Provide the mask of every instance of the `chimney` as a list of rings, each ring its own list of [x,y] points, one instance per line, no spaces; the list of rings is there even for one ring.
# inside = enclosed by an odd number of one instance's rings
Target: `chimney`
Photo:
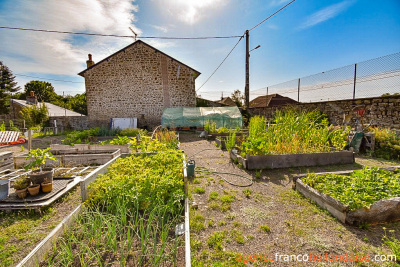
[[[88,58],[90,58],[86,61],[87,65],[87,69],[88,68],[95,64],[92,60],[92,55],[90,54],[88,54]]]
[[[38,103],[37,98],[34,93],[34,91],[30,91],[30,95],[26,97],[26,100],[28,104],[34,104],[36,105]]]

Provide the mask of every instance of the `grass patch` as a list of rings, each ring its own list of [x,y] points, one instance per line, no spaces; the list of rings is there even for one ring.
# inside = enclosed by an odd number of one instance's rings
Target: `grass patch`
[[[214,234],[210,235],[208,239],[207,238],[207,243],[209,247],[214,249],[217,250],[222,250],[222,244],[224,239],[226,235],[226,233],[224,232],[214,232]]]
[[[242,191],[246,198],[250,198],[252,194],[252,190],[249,189],[245,189]]]
[[[194,214],[194,216],[192,216],[189,224],[190,226],[190,230],[193,232],[199,232],[205,229],[205,219],[203,215],[199,214]]]
[[[267,233],[270,233],[271,231],[270,227],[267,225],[261,225],[260,228],[261,230]]]
[[[195,193],[198,194],[204,194],[205,193],[205,189],[201,187],[196,187],[194,190]]]
[[[218,199],[219,194],[217,193],[219,192],[214,191],[212,192],[210,192],[209,197],[209,201]]]

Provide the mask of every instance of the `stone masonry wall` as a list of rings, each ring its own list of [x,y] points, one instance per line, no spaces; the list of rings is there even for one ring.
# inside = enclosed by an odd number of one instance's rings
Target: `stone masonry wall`
[[[114,55],[107,60],[100,63],[93,68],[89,69],[84,73],[87,96],[89,127],[100,126],[108,126],[111,118],[126,117],[138,117],[138,127],[146,126],[150,128],[160,125],[163,109],[169,107],[195,107],[195,72],[186,66],[181,64],[143,43],[139,42]]]
[[[371,123],[371,125],[385,127],[400,130],[400,96],[391,96],[389,97],[382,97],[347,100],[332,101],[313,103],[301,103],[294,105],[302,109],[313,110],[317,109],[328,115],[331,123],[335,125],[339,125],[343,124],[344,116],[354,112],[358,109],[365,109],[364,119],[364,123]],[[273,114],[277,109],[283,107],[271,107],[267,108],[253,108],[249,110],[252,115],[260,115],[270,119],[272,118]]]

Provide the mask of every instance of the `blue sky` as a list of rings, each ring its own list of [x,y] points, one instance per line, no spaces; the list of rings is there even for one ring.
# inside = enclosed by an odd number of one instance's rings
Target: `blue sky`
[[[271,85],[400,51],[400,0],[377,1],[373,0],[297,0],[285,10],[250,32],[250,48],[261,45],[259,49],[252,51],[250,61],[250,90],[252,91]],[[0,25],[5,26],[94,33],[130,35],[129,26],[142,36],[168,36],[181,37],[242,35],[246,31],[290,1],[284,0],[139,0],[135,1],[111,0],[105,1],[87,0],[83,1],[25,0],[0,0]],[[49,80],[54,86],[57,93],[74,94],[84,92],[84,79],[76,74],[84,69],[88,53],[92,53],[95,63],[131,43],[133,39],[124,39],[100,37],[79,37],[68,35],[5,30],[0,30],[0,60],[14,72],[21,87],[27,82],[34,79],[19,74],[56,80],[67,80],[73,82],[62,82]],[[201,72],[196,81],[196,89],[201,86],[236,43],[238,39],[198,40],[142,40],[150,44]],[[235,50],[218,71],[198,92],[203,98],[218,99],[223,91],[226,97],[236,89],[244,90],[245,41],[241,41]]]

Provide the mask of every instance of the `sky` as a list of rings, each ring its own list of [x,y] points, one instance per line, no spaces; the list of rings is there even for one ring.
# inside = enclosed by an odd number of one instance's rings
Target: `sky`
[[[400,52],[400,0],[377,1],[373,0],[297,0],[288,7],[250,32],[250,48],[262,46],[250,53],[250,92],[283,82],[394,53]],[[131,28],[140,36],[175,37],[231,36],[239,36],[291,1],[285,0],[140,0],[133,1],[117,0],[0,0],[0,26],[121,35],[132,35]],[[85,91],[84,79],[76,74],[86,68],[87,54],[91,53],[96,63],[133,42],[133,38],[94,37],[22,31],[0,29],[0,60],[12,70],[20,87],[32,80],[43,80],[51,82],[58,94],[74,95]],[[206,81],[237,42],[238,38],[228,39],[182,40],[141,39],[156,48],[199,71],[201,75],[196,79],[197,94],[204,98],[216,100],[222,95],[229,96],[236,88],[244,92],[245,80],[245,43],[243,39],[214,75]]]

